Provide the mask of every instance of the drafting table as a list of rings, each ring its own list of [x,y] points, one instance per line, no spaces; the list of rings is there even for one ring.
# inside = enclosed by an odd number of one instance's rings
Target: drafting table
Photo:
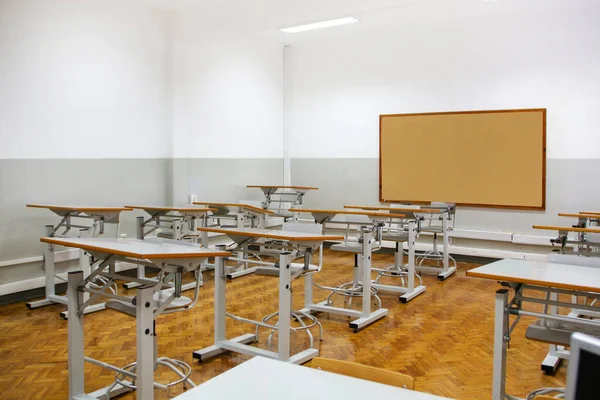
[[[200,202],[194,202],[193,204],[211,208],[217,210],[212,212],[211,217],[219,219],[224,218],[230,219],[232,218],[236,220],[235,228],[242,228],[247,227],[249,222],[249,226],[255,228],[265,228],[266,217],[276,215],[273,211],[264,209],[250,205],[241,203]],[[248,266],[248,262],[241,262],[234,268],[228,267],[227,278],[232,279],[254,273],[256,269]],[[207,248],[208,244],[208,235],[205,231],[202,236],[202,242]],[[241,258],[244,254],[241,253],[237,255]],[[229,226],[221,225],[220,227],[233,227]],[[207,267],[214,267],[209,265]]]
[[[303,203],[304,196],[311,190],[318,190],[318,187],[304,186],[288,186],[258,185],[248,185],[247,188],[256,188],[261,189],[265,197],[265,201],[263,203],[263,208],[267,209],[273,205],[273,203],[278,205],[274,208],[278,216],[286,218],[291,218],[295,221],[297,221],[297,214],[288,212],[290,208],[301,208]]]
[[[307,280],[305,290],[311,290],[305,293],[305,307],[302,312],[325,312],[358,318],[349,322],[349,327],[356,332],[384,317],[388,314],[388,310],[381,307],[381,303],[373,284],[371,275],[372,269],[372,251],[374,246],[380,246],[383,225],[391,218],[401,218],[405,215],[370,211],[311,209],[290,209],[294,212],[305,213],[311,213],[317,223],[324,225],[338,215],[350,216],[367,218],[370,223],[346,221],[345,224],[353,224],[362,226],[359,232],[361,236],[359,240],[349,246],[346,237],[339,250],[352,252],[356,254],[355,258],[356,262],[353,271],[353,280],[338,287],[330,287],[314,284],[311,280]],[[357,310],[333,306],[331,299],[334,294],[349,297],[362,297],[362,305],[361,310]],[[313,285],[331,292],[327,300],[315,303],[312,291]],[[379,307],[376,311],[371,311],[371,305],[372,297],[376,299]],[[419,287],[417,291],[423,291],[425,287]]]
[[[115,295],[106,290],[107,284],[99,288],[91,284],[96,276],[107,278],[109,283],[119,279],[135,281],[144,284],[136,289],[137,294],[135,298],[137,332],[136,336],[137,366],[135,373],[138,399],[148,400],[154,397],[154,362],[155,352],[153,339],[154,321],[181,294],[181,273],[188,271],[198,271],[202,262],[209,257],[217,257],[217,262],[230,254],[229,252],[204,249],[195,244],[162,239],[153,240],[93,238],[59,238],[47,237],[40,240],[45,243],[80,249],[82,270],[88,269],[91,262],[98,265],[89,276],[85,277],[82,271],[70,272],[68,282],[68,351],[69,399],[105,398],[107,389],[102,389],[86,396],[84,388],[84,361],[119,372],[124,370],[84,355],[84,325],[83,312],[88,302],[97,297],[109,297],[132,303],[132,299]],[[114,269],[117,261],[140,263],[158,268],[163,272],[163,279],[155,281],[130,277],[118,274]],[[169,298],[159,300],[153,295],[166,285],[170,285],[174,292]],[[110,398],[132,390],[118,384],[110,393]],[[85,300],[83,294],[92,294],[91,299]]]
[[[131,211],[131,209],[126,207],[86,207],[54,205],[29,204],[25,205],[30,208],[47,209],[62,218],[57,225],[46,225],[46,230],[45,235],[49,237],[65,237],[73,227],[82,231],[91,231],[93,237],[104,234],[104,223],[116,224],[116,237],[119,233],[120,214],[124,211]],[[44,247],[45,291],[45,299],[28,303],[26,304],[29,309],[33,309],[57,303],[67,305],[68,303],[66,296],[55,295],[55,258],[54,245],[47,243]],[[104,303],[100,303],[91,305],[84,311],[87,313],[104,310]],[[82,225],[81,221],[86,219],[91,220],[92,225]],[[67,318],[67,311],[60,313],[62,318]],[[90,270],[85,270],[84,275],[89,275]]]
[[[159,232],[153,236],[169,238],[175,240],[187,240],[196,241],[197,232],[196,229],[198,220],[203,225],[202,221],[206,218],[208,212],[218,211],[216,209],[185,206],[181,207],[134,206],[125,206],[129,208],[144,210],[151,218],[138,217],[137,222],[137,238],[142,239],[162,229],[166,229],[169,232]]]
[[[417,288],[414,281],[416,268],[415,261],[415,245],[421,226],[422,217],[416,214],[430,212],[439,212],[436,210],[400,207],[364,206],[346,205],[346,209],[358,210],[379,211],[393,213],[402,213],[405,217],[400,219],[394,218],[390,218],[382,233],[382,239],[395,242],[395,260],[393,265],[385,269],[372,268],[372,271],[378,272],[378,278],[371,284],[376,290],[389,291],[402,294],[399,299],[405,303],[425,291],[426,287],[421,283]],[[379,283],[379,279],[384,276],[397,277],[402,278],[403,286],[385,285]],[[402,242],[408,242],[408,260],[407,264],[403,264],[403,259],[404,251],[402,247]],[[408,284],[404,286],[404,278],[405,274],[408,278]],[[403,267],[407,271],[402,271]]]
[[[495,297],[494,356],[492,400],[502,400],[506,399],[505,385],[507,346],[510,340],[510,336],[520,316],[532,316],[540,318],[528,328],[527,337],[537,340],[567,345],[572,331],[580,331],[596,335],[600,334],[600,320],[580,318],[571,314],[567,315],[557,315],[557,307],[573,307],[572,303],[560,301],[558,295],[563,294],[586,298],[585,304],[578,304],[577,308],[597,313],[600,309],[593,301],[600,299],[600,268],[563,264],[521,260],[505,259],[467,271],[467,276],[499,281],[504,288],[497,291]],[[544,304],[544,312],[533,312],[524,310],[524,304]],[[513,297],[509,300],[509,288],[514,290]],[[510,315],[517,316],[510,326]],[[531,292],[541,293],[541,296],[530,296]]]
[[[572,254],[591,256],[600,256],[600,242],[589,241],[587,237],[590,234],[600,234],[600,227],[589,228],[576,226],[572,227],[548,226],[534,225],[533,229],[557,231],[559,235],[558,238],[549,240],[553,244],[559,244],[561,247],[561,254],[567,254],[566,244],[577,244],[577,251],[573,251]],[[577,240],[571,240],[567,237],[570,232],[574,232],[578,234]]]
[[[429,394],[382,384],[307,367],[295,365],[260,357],[255,357],[176,397],[176,400],[238,399],[251,400],[306,400],[307,392],[303,390],[294,390],[290,385],[299,382],[309,386],[311,391],[317,394],[317,398],[328,399],[363,400],[367,399],[422,400],[441,400],[442,398]]]
[[[290,354],[290,316],[292,312],[291,303],[291,283],[295,275],[309,270],[313,252],[319,248],[324,241],[331,240],[342,240],[342,236],[253,228],[199,228],[200,231],[225,234],[238,244],[238,248],[247,248],[254,245],[260,245],[268,241],[278,241],[284,252],[279,253],[279,320],[276,327],[267,325],[261,322],[238,317],[226,311],[226,288],[225,263],[218,265],[214,275],[215,279],[214,345],[194,352],[193,357],[203,361],[227,351],[231,351],[249,355],[273,358],[294,363],[303,363],[318,355],[318,349],[310,348],[294,355]],[[226,317],[254,325],[278,330],[278,352],[269,351],[246,345],[257,340],[256,334],[245,334],[232,339],[226,339]],[[289,251],[294,251],[299,255],[304,257],[304,263],[300,266],[292,264],[292,255]],[[304,278],[311,277],[307,273]]]
[[[137,217],[137,238],[141,240],[148,237],[155,236],[167,238],[175,240],[188,240],[192,242],[197,242],[197,224],[200,220],[200,225],[204,226],[206,221],[207,214],[212,211],[216,211],[216,209],[185,206],[185,207],[132,206],[125,206],[129,208],[144,210],[151,217],[147,219],[142,216]],[[145,278],[145,266],[141,265],[138,268],[138,278]],[[191,290],[197,285],[193,282],[183,285],[183,290]],[[130,289],[139,285],[135,282],[129,282],[125,284],[125,288]],[[164,228],[167,232],[159,232]]]

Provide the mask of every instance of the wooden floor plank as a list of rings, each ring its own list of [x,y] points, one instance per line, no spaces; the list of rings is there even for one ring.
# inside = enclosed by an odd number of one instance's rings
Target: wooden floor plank
[[[352,361],[405,373],[414,377],[416,390],[459,399],[489,399],[491,395],[494,293],[499,287],[497,283],[465,276],[465,271],[478,265],[459,263],[458,273],[444,282],[439,282],[435,276],[423,276],[428,291],[407,304],[399,304],[397,296],[381,294],[383,304],[390,312],[387,318],[358,333],[350,332],[345,318],[320,314],[319,318],[325,330],[325,339],[317,344],[322,356]],[[64,399],[67,395],[67,323],[59,318],[58,312],[65,308],[57,305],[29,311],[22,302],[0,308],[0,398],[6,400],[29,399]],[[163,316],[158,319],[159,355],[182,359],[193,366],[193,381],[199,384],[248,359],[241,355],[223,355],[200,365],[192,359],[192,351],[210,345],[213,337],[213,274],[205,273],[205,283],[198,306],[191,311]],[[135,320],[110,310],[85,316],[86,355],[121,366],[135,360]],[[564,386],[566,368],[561,368],[555,376],[543,375],[539,365],[547,350],[547,345],[526,340],[523,333],[531,319],[523,318],[514,333],[509,352],[507,389],[512,394],[524,397],[527,392],[542,386]],[[228,311],[257,320],[277,309],[277,277],[247,276],[228,282]],[[351,254],[326,251],[324,270],[314,278],[319,283],[330,285],[350,280],[354,262]],[[87,391],[92,391],[110,384],[115,377],[111,372],[88,364],[85,371]],[[252,331],[250,326],[228,319],[227,324],[231,336]],[[303,300],[303,284],[300,280],[293,283],[294,304],[298,309]],[[376,254],[373,258],[374,266],[384,267],[393,262],[393,256]],[[298,351],[308,345],[304,333],[292,337],[292,347]],[[178,386],[169,393],[158,390],[154,393],[158,399],[170,398],[183,391]],[[265,348],[268,332],[261,330],[259,346]],[[323,299],[326,293],[317,289],[316,295]],[[134,399],[134,395],[125,395],[123,399]],[[158,380],[166,375],[157,374]]]

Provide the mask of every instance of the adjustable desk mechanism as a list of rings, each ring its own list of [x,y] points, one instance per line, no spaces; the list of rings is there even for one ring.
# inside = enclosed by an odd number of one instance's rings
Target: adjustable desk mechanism
[[[96,265],[92,273],[86,278],[82,271],[69,272],[68,300],[68,351],[69,399],[102,399],[111,398],[130,391],[135,387],[137,399],[150,400],[154,398],[154,387],[165,388],[165,386],[154,382],[153,378],[156,360],[154,330],[154,321],[160,315],[175,312],[179,310],[192,308],[198,300],[198,284],[194,300],[178,306],[177,301],[181,296],[183,272],[199,271],[201,264],[209,257],[216,257],[218,264],[221,257],[229,256],[228,252],[203,249],[185,242],[154,238],[145,240],[129,239],[107,239],[89,238],[79,239],[46,237],[40,240],[45,243],[76,248],[80,249],[80,264]],[[137,331],[136,338],[137,364],[134,372],[128,365],[122,368],[85,356],[84,350],[84,311],[89,303],[99,297],[107,297],[118,300],[131,309],[135,309]],[[85,362],[109,369],[129,379],[89,394],[85,394],[84,367]],[[115,267],[117,260],[143,264],[160,269],[160,279],[155,281],[141,278],[134,278],[117,273]],[[137,288],[137,295],[134,299],[114,294],[107,288],[118,279],[133,281],[143,285]],[[96,277],[102,277],[108,281],[100,288],[92,283]],[[164,288],[170,288],[171,292],[164,292]]]
[[[92,232],[92,237],[96,237],[104,234],[105,223],[116,224],[116,236],[119,237],[120,214],[124,211],[131,211],[131,209],[126,207],[78,207],[54,205],[26,204],[30,208],[36,208],[47,209],[62,218],[57,225],[46,225],[46,230],[45,235],[48,237],[65,237],[74,228],[79,230],[79,232]],[[29,309],[33,309],[53,304],[59,304],[68,305],[68,300],[66,296],[56,295],[55,288],[55,245],[46,242],[44,249],[45,291],[45,299],[37,301],[29,302],[26,304]],[[85,309],[85,313],[100,311],[104,309],[104,303],[90,305]],[[92,225],[84,225],[73,220],[74,219],[87,219],[92,221]],[[60,313],[61,317],[66,319],[68,316],[67,310]],[[90,274],[90,271],[87,267],[82,271],[86,277]]]
[[[211,217],[220,221],[220,219],[235,219],[235,228],[244,228],[249,226],[253,228],[264,229],[266,218],[275,214],[273,211],[262,209],[248,204],[209,202],[195,202],[192,204],[207,207],[213,210]],[[254,262],[252,260],[238,262],[237,267],[228,267],[227,278],[232,279],[251,274],[255,272],[257,268],[248,266]],[[208,232],[203,232],[202,237],[202,244],[208,248]],[[238,252],[238,258],[248,258],[248,253]],[[206,264],[207,269],[214,269],[214,265]],[[219,224],[219,227],[232,227]]]
[[[143,210],[151,216],[147,220],[143,217],[137,217],[137,239],[143,240],[155,236],[180,241],[188,241],[194,243],[198,241],[197,226],[200,221],[200,226],[205,226],[207,213],[215,210],[210,208],[188,207],[168,207],[146,206],[125,206],[129,208]],[[145,265],[138,265],[138,278],[145,279]],[[184,291],[190,290],[195,288],[195,282],[190,282],[182,286]],[[127,289],[131,289],[140,285],[135,282],[128,282],[123,285]],[[160,229],[165,229],[165,232],[161,232]]]
[[[248,247],[255,246],[260,246],[268,242],[277,242],[282,251],[279,255],[279,261],[276,266],[279,277],[279,320],[276,325],[270,325],[264,321],[255,321],[234,315],[226,311],[226,280],[225,259],[215,269],[215,280],[214,345],[194,352],[192,357],[203,361],[228,351],[254,356],[268,357],[292,363],[303,364],[319,354],[318,349],[311,347],[294,355],[290,355],[290,334],[292,330],[289,317],[292,313],[291,284],[294,278],[304,275],[305,280],[311,277],[310,271],[314,269],[311,263],[313,252],[319,248],[325,240],[340,240],[342,236],[314,234],[310,233],[252,228],[199,228],[199,231],[226,234],[235,242],[240,252],[251,252]],[[250,324],[255,325],[258,333],[258,326],[278,331],[278,348],[277,352],[249,346],[248,343],[257,342],[257,334],[245,334],[232,339],[226,339],[226,317]],[[303,264],[292,264],[292,251],[303,258]],[[260,263],[272,266],[272,263]]]
[[[268,209],[272,206],[277,205],[273,209],[277,215],[286,219],[291,218],[295,223],[298,219],[298,213],[289,213],[289,208],[302,208],[303,200],[305,194],[312,190],[319,190],[315,187],[305,186],[290,186],[248,185],[247,188],[258,188],[263,192],[265,199],[262,204],[264,209]]]
[[[585,222],[580,221],[578,224],[572,227],[550,226],[533,225],[534,229],[558,231],[558,238],[549,240],[551,243],[560,245],[560,254],[570,254],[586,256],[600,256],[600,242],[591,241],[587,239],[588,234],[600,234],[600,227],[588,228],[585,227]],[[577,233],[577,240],[572,240],[567,236],[572,232]],[[573,244],[577,246],[577,251],[570,251],[567,245],[569,244]]]
[[[515,399],[506,395],[505,386],[507,348],[514,328],[522,316],[532,316],[540,319],[530,326],[527,331],[527,337],[531,339],[556,344],[567,345],[571,333],[577,331],[583,332],[600,337],[600,319],[582,318],[572,313],[565,315],[557,315],[558,307],[572,308],[573,303],[561,301],[559,295],[568,295],[585,299],[584,304],[577,304],[577,308],[598,315],[600,308],[600,268],[520,260],[505,259],[467,271],[467,276],[494,280],[499,282],[506,288],[498,290],[496,293],[492,400]],[[542,312],[532,312],[524,309],[525,304],[545,305]],[[525,290],[541,293],[541,296],[526,295]],[[509,291],[508,287],[514,291],[512,299],[509,300]],[[511,325],[510,315],[517,316]]]

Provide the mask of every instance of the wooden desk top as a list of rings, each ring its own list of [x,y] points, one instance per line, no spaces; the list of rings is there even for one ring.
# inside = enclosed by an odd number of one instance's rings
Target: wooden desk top
[[[195,213],[207,213],[210,211],[218,211],[212,208],[188,207],[171,207],[149,206],[125,206],[132,209],[141,209],[147,211],[171,212]]]
[[[255,213],[272,215],[275,214],[273,211],[261,208],[246,204],[236,203],[232,203],[210,202],[195,202],[192,204],[198,205],[218,207],[238,207]]]
[[[198,228],[198,230],[204,232],[219,233],[229,235],[253,237],[271,239],[291,241],[327,241],[329,240],[336,241],[345,239],[343,235],[321,235],[302,232],[287,231],[255,228]]]
[[[508,259],[504,259],[465,272],[467,276],[489,279],[505,282],[532,284],[550,287],[560,288],[570,290],[579,290],[600,293],[600,268],[551,263],[535,261]]]
[[[293,208],[288,210],[292,212],[309,213],[329,214],[342,215],[358,215],[372,217],[402,218],[407,217],[403,214],[396,214],[364,210],[364,211],[335,210],[321,209],[297,209]]]
[[[593,214],[579,213],[578,214],[572,213],[559,213],[558,216],[564,217],[579,218],[596,219],[600,219],[600,215]]]
[[[600,212],[590,211],[583,211],[579,213],[583,214],[587,214],[600,216]]]
[[[67,212],[79,212],[83,213],[96,212],[113,212],[130,211],[133,209],[129,207],[100,207],[78,206],[72,206],[52,205],[30,204],[26,204],[26,207],[35,208],[41,208],[45,209],[62,211]]]
[[[600,233],[600,229],[586,228],[571,227],[549,226],[545,226],[533,225],[533,229],[547,230],[562,231],[572,232],[587,233]]]
[[[166,259],[189,258],[201,258],[210,257],[229,256],[230,252],[207,249],[199,246],[180,245],[171,243],[164,243],[134,239],[110,238],[66,238],[42,237],[40,241],[46,243],[77,248],[89,251],[95,251],[127,257],[131,257],[139,259]]]
[[[253,188],[280,189],[289,189],[310,190],[318,190],[318,188],[316,187],[302,186],[287,186],[267,185],[247,185],[247,188]]]
[[[411,390],[328,372],[313,368],[291,364],[263,357],[255,357],[177,396],[175,400],[237,399],[250,400],[306,400],[306,391],[300,390],[290,390],[290,376],[296,381],[310,384],[311,390],[318,394],[317,398],[354,400],[363,399],[394,400],[442,400],[443,398],[427,393]],[[265,377],[269,377],[269,384],[259,384]]]
[[[344,208],[351,209],[357,209],[379,211],[377,210],[384,211],[391,211],[413,213],[432,213],[439,214],[443,213],[443,210],[439,209],[421,208],[417,209],[400,207],[395,207],[373,206],[363,206],[349,205],[345,205]]]

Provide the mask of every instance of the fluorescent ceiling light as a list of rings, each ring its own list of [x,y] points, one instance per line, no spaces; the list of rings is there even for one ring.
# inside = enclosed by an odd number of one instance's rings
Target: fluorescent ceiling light
[[[345,17],[341,18],[307,24],[287,28],[279,29],[283,32],[288,33],[297,33],[312,30],[332,27],[360,22],[356,18],[352,17]]]

